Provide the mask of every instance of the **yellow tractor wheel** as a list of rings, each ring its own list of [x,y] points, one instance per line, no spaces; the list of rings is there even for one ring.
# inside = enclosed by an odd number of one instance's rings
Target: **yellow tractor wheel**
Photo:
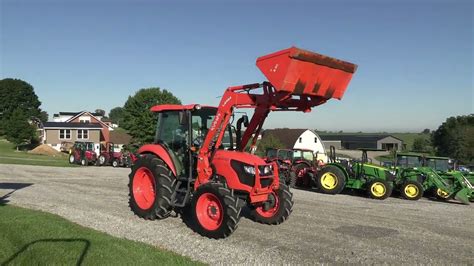
[[[367,190],[369,197],[376,199],[380,199],[382,200],[387,198],[391,195],[392,191],[392,186],[389,185],[389,183],[383,180],[375,180],[370,182],[367,188]]]
[[[402,186],[400,190],[400,193],[404,199],[411,200],[419,200],[422,196],[424,191],[422,186],[419,182],[415,181],[406,181]]]

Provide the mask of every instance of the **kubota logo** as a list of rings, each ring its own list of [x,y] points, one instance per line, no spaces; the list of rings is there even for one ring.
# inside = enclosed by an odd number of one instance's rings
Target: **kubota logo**
[[[221,115],[222,114],[218,113],[217,114],[214,119],[211,125],[211,126],[210,130],[213,131],[215,130],[217,124],[220,119]]]
[[[231,100],[232,96],[228,96],[230,97],[228,98],[223,102],[223,106],[224,106]]]
[[[274,67],[270,69],[270,72],[276,72],[279,66],[278,62],[277,65],[276,63]]]

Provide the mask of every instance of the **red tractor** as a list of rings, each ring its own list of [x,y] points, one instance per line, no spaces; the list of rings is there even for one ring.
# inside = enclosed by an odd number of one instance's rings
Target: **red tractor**
[[[281,179],[285,181],[285,183],[291,187],[310,187],[312,184],[312,180],[318,168],[318,163],[312,150],[306,149],[268,149],[266,153],[265,161],[270,162],[276,162],[279,168],[280,175]]]
[[[118,167],[122,157],[122,152],[115,152],[114,147],[114,143],[110,142],[106,142],[105,144],[101,144],[101,151],[98,159],[98,163],[100,166],[111,165],[114,167]]]
[[[74,163],[84,165],[82,166],[87,166],[91,164],[96,164],[97,160],[97,155],[94,150],[94,143],[92,142],[84,142],[76,141],[72,147],[69,151],[70,155],[69,156],[69,163],[74,164]]]
[[[185,105],[157,105],[150,109],[158,115],[157,130],[154,143],[142,146],[138,151],[140,156],[133,166],[129,179],[130,207],[135,214],[145,219],[163,219],[170,216],[172,212],[180,213],[190,227],[201,235],[211,238],[224,238],[230,235],[237,227],[242,207],[247,206],[250,210],[250,217],[257,222],[268,224],[279,224],[285,221],[292,211],[293,203],[292,194],[286,184],[280,182],[277,163],[267,163],[261,158],[245,151],[255,149],[256,142],[266,117],[272,111],[296,111],[309,112],[312,107],[322,104],[332,98],[341,99],[356,69],[356,65],[293,47],[257,59],[257,65],[270,81],[227,88],[218,107],[202,106],[197,104]],[[255,108],[254,114],[248,122],[245,131],[237,137],[234,146],[231,121],[236,108]],[[227,133],[231,142],[226,150],[223,144],[223,138]]]

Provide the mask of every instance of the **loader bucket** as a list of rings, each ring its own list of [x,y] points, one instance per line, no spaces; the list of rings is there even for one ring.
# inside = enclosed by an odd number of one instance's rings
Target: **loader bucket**
[[[454,198],[459,201],[463,203],[464,204],[469,205],[470,203],[470,197],[472,194],[472,192],[470,188],[464,188],[462,189],[456,193]]]
[[[277,91],[282,91],[289,92],[296,95],[319,96],[327,99],[334,98],[341,99],[353,75],[357,68],[357,65],[347,62],[326,56],[294,47],[293,47],[270,54],[258,58],[256,63],[258,67]]]

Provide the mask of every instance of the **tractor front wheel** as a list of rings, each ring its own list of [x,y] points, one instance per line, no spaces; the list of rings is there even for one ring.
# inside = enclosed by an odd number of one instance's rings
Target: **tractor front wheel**
[[[171,202],[171,197],[176,179],[172,172],[163,161],[156,157],[156,156],[148,154],[140,157],[132,168],[131,174],[129,176],[129,205],[132,211],[139,217],[150,220],[161,219],[167,218],[170,214],[172,209]]]
[[[104,155],[100,155],[98,159],[98,165],[100,166],[104,166],[106,162],[106,157]]]
[[[89,164],[88,160],[86,159],[88,158],[82,158],[81,161],[81,165],[84,166],[88,166]]]
[[[402,186],[400,189],[400,192],[403,198],[409,200],[419,200],[422,196],[424,191],[422,186],[419,182],[415,181],[406,181]]]
[[[320,191],[326,194],[337,194],[341,193],[345,186],[346,179],[343,171],[337,167],[332,165],[327,166],[322,168],[318,173],[316,180],[316,184]]]
[[[73,154],[70,154],[69,158],[69,162],[70,164],[74,164],[75,163],[75,159]]]
[[[250,216],[255,222],[274,225],[279,224],[283,222],[288,218],[292,211],[294,202],[293,201],[293,195],[287,185],[281,182],[278,190],[272,192],[268,197],[268,201],[264,205],[252,207],[250,212]]]
[[[389,183],[384,180],[374,180],[370,182],[369,183],[367,189],[368,196],[374,199],[378,199],[383,200],[387,198],[391,195],[393,188],[389,184]]]
[[[191,212],[194,224],[192,225],[192,229],[203,236],[211,238],[218,239],[227,237],[233,233],[237,227],[238,223],[240,219],[241,205],[237,196],[235,196],[233,191],[220,183],[211,182],[198,187],[198,188],[193,196],[191,207],[186,211]]]

